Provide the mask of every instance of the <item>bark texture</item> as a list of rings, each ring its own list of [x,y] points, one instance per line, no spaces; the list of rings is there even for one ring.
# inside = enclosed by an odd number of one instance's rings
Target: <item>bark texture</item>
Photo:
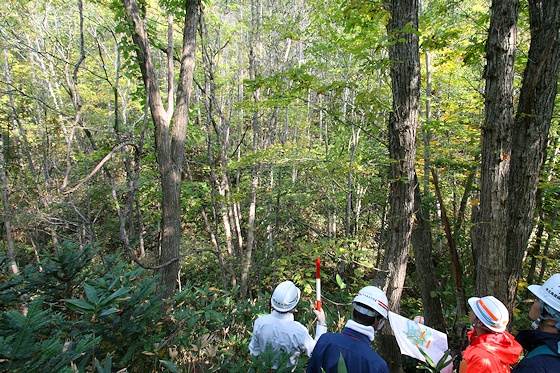
[[[391,11],[391,19],[387,26],[387,31],[394,43],[389,47],[389,56],[392,62],[391,71],[393,101],[391,114],[389,120],[389,153],[392,160],[389,172],[390,188],[387,240],[381,274],[374,281],[386,291],[391,311],[398,312],[405,279],[413,221],[414,191],[414,163],[416,151],[416,133],[418,124],[420,85],[420,68],[418,34],[418,0],[394,0],[387,4]],[[387,362],[391,372],[402,372],[400,351],[393,335],[388,335],[389,327],[380,333],[380,352]]]
[[[188,112],[192,89],[193,74],[195,63],[196,33],[198,25],[200,4],[198,0],[186,0],[179,76],[174,111],[172,102],[168,104],[168,110],[165,109],[160,93],[159,82],[152,58],[149,38],[144,20],[141,15],[137,0],[123,0],[127,17],[132,25],[132,38],[137,47],[137,56],[149,101],[150,109],[155,128],[155,137],[162,192],[161,258],[163,266],[160,270],[161,278],[161,284],[164,290],[164,296],[169,297],[176,291],[180,259],[181,227],[181,214],[180,193],[184,155],[184,148],[187,130],[188,118]],[[168,86],[173,88],[173,83],[169,80]],[[172,65],[167,68],[172,69]]]
[[[506,257],[504,241],[507,217],[505,206],[508,194],[509,167],[511,156],[511,125],[513,117],[513,85],[517,24],[519,3],[515,0],[494,0],[492,4],[492,12],[486,48],[487,64],[485,74],[486,83],[485,94],[485,120],[482,131],[482,161],[479,221],[475,231],[473,241],[475,253],[478,260],[476,264],[476,291],[478,296],[493,295],[504,301],[507,291],[507,285],[503,278]]]
[[[516,114],[512,132],[512,147],[509,180],[510,189],[506,206],[509,217],[506,234],[506,263],[508,271],[507,286],[507,300],[510,306],[514,305],[518,279],[521,274],[522,262],[534,224],[537,190],[549,140],[549,132],[557,94],[560,69],[560,0],[544,1],[529,0],[531,42]]]

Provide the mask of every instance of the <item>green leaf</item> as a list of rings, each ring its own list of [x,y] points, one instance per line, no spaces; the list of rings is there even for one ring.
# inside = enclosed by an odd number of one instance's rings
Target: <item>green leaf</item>
[[[424,357],[426,360],[426,361],[430,367],[434,367],[436,366],[434,362],[433,361],[424,350],[420,347],[418,347],[418,349]]]
[[[107,305],[111,303],[114,299],[119,297],[130,292],[130,288],[121,288],[119,289],[118,289],[110,295],[104,299],[102,300],[101,304],[103,305]],[[126,299],[125,297],[123,300]]]
[[[439,360],[437,364],[432,360],[422,348],[418,347],[421,354],[425,357],[426,361],[421,365],[417,365],[417,369],[423,370],[427,370],[435,373],[440,372],[447,366],[452,363],[454,358],[447,360],[451,352],[449,348]]]
[[[107,354],[102,367],[98,360],[97,359],[95,365],[98,373],[111,373],[112,369],[112,359],[110,355],[108,354]]]
[[[71,299],[65,301],[67,307],[72,310],[80,312],[88,313],[92,313],[95,309],[95,306],[91,303],[85,300],[81,299]]]
[[[101,312],[100,316],[106,316],[111,314],[118,313],[119,311],[119,309],[113,308],[109,308],[111,309],[107,309],[102,312]]]
[[[96,289],[89,285],[84,283],[84,288],[86,295],[87,299],[92,303],[94,304],[98,304],[99,302],[99,297]]]
[[[338,273],[336,276],[336,281],[338,285],[341,288],[339,289],[344,289],[346,288],[346,284],[343,281],[340,275]]]
[[[178,372],[178,368],[176,364],[172,362],[165,360],[159,360],[165,368],[167,368],[170,372],[174,373]]]
[[[340,352],[340,357],[337,366],[337,372],[340,373],[347,373],[347,369],[344,358],[343,357],[341,353]]]
[[[443,369],[449,365],[454,361],[455,357],[451,358],[452,359],[447,360],[451,352],[451,349],[448,349],[444,354],[440,360],[438,361],[437,366],[438,371],[442,371]]]

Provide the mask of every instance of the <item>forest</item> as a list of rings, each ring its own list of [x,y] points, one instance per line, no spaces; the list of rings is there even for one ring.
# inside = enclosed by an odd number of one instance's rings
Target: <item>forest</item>
[[[270,312],[270,296],[277,283],[291,279],[302,291],[295,319],[314,330],[315,260],[321,258],[322,299],[329,331],[340,331],[351,314],[351,300],[361,287],[373,284],[387,292],[390,310],[408,318],[423,314],[427,325],[447,334],[450,351],[460,351],[469,324],[467,298],[494,294],[511,310],[510,333],[529,328],[532,296],[526,288],[560,272],[557,212],[560,202],[560,100],[557,93],[560,70],[560,1],[526,0],[296,0],[284,1],[262,0],[4,0],[0,5],[0,176],[1,183],[0,298],[0,372],[270,372],[272,356],[251,357],[248,349],[254,319]],[[421,363],[400,355],[387,326],[372,347],[391,362],[390,372],[417,372]],[[303,356],[294,371],[304,371],[307,359]]]

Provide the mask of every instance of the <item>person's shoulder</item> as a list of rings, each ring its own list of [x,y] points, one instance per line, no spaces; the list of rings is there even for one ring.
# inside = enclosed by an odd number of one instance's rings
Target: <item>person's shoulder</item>
[[[550,355],[538,355],[528,358],[524,358],[512,371],[512,373],[555,373],[559,371],[559,357]]]
[[[487,360],[488,356],[495,357],[489,351],[480,344],[472,344],[467,346],[463,352],[462,357],[468,364],[472,364],[478,361],[483,360]]]
[[[340,340],[343,336],[341,333],[333,332],[326,332],[320,336],[317,343],[319,343],[319,341],[322,343],[333,343],[336,341]]]
[[[264,323],[274,318],[272,314],[265,314],[258,316],[255,320],[255,324]]]
[[[258,316],[256,320],[264,320],[268,319],[272,317],[272,314],[268,313],[270,314],[263,314]]]

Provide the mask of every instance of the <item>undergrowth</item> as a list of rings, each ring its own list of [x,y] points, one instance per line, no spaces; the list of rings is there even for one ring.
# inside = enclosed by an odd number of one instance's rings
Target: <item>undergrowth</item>
[[[238,289],[229,292],[207,285],[186,284],[173,299],[162,301],[158,288],[158,278],[150,271],[128,264],[117,255],[103,256],[92,247],[82,248],[72,244],[66,244],[39,265],[28,265],[17,275],[9,277],[0,286],[0,372],[95,372],[99,373],[118,372],[269,372],[273,359],[266,355],[257,358],[251,357],[248,351],[253,321],[260,314],[268,313],[270,309],[268,294],[251,301],[240,301]],[[300,312],[295,318],[305,323],[312,325],[312,312]],[[298,369],[302,371],[307,358],[302,358]]]

